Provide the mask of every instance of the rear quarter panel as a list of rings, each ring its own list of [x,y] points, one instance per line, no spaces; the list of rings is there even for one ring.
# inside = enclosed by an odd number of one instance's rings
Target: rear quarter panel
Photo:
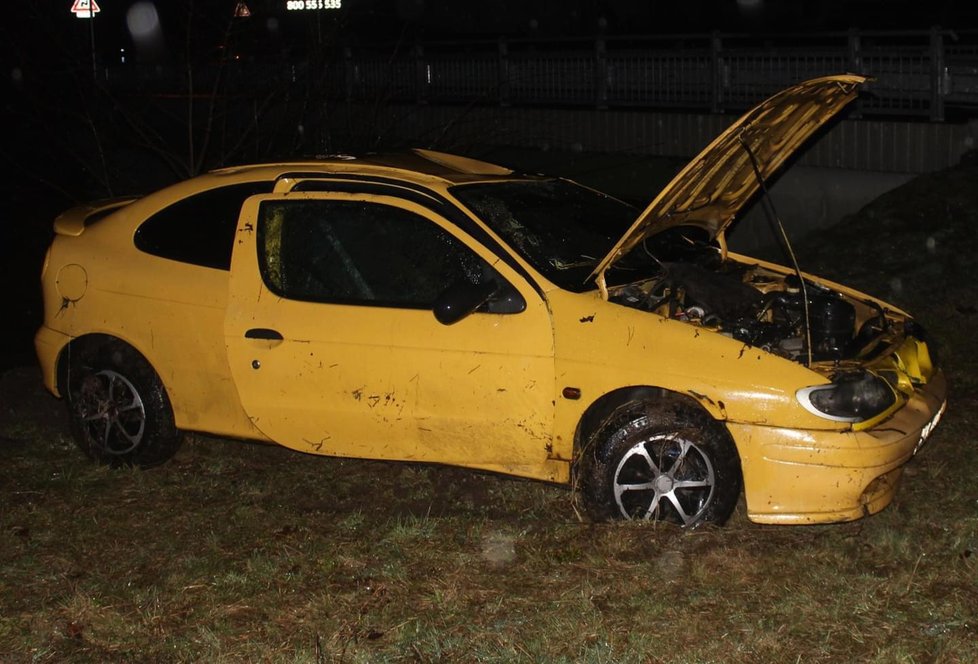
[[[45,326],[72,338],[94,333],[111,335],[128,343],[145,356],[162,379],[173,406],[178,428],[250,438],[263,438],[251,424],[240,405],[229,372],[223,338],[224,315],[227,302],[229,272],[206,268],[148,255],[135,248],[131,239],[142,216],[125,210],[88,229],[77,237],[58,235],[51,247],[44,276]],[[66,301],[58,291],[58,276],[67,265],[82,266],[88,282],[82,297]]]

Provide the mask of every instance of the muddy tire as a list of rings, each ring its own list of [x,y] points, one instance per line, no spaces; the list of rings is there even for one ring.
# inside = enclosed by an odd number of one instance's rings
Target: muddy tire
[[[146,359],[131,347],[116,340],[107,340],[99,343],[86,343],[72,350],[66,377],[68,406],[73,436],[84,453],[97,462],[113,466],[136,466],[147,468],[162,464],[174,455],[182,442],[181,432],[176,428],[171,404],[160,379]]]
[[[723,524],[729,517],[738,502],[741,486],[741,471],[736,449],[726,429],[701,409],[677,397],[666,396],[653,401],[632,403],[617,409],[602,423],[587,441],[579,463],[577,480],[583,505],[589,516],[596,521],[623,519],[663,520],[689,528],[705,523]]]

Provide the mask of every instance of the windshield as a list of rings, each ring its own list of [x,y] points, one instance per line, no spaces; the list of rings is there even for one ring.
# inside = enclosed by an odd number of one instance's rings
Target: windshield
[[[559,287],[579,293],[595,286],[587,279],[595,267],[636,218],[638,212],[634,207],[608,196],[566,180],[542,179],[455,186],[451,192],[549,280]],[[618,282],[630,281],[642,276],[635,271],[653,272],[657,269],[655,261],[647,258],[629,261],[617,271],[629,274],[616,275]]]

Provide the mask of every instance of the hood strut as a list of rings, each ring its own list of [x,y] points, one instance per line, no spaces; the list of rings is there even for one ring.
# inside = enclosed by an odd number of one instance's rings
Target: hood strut
[[[803,305],[807,359],[806,366],[810,367],[812,363],[812,351],[810,317],[808,296],[804,278],[791,244],[782,222],[774,206],[754,153],[745,137],[746,127],[741,129],[738,139],[748,156],[762,195],[762,205],[776,238],[790,260],[793,268],[799,280],[801,289]]]

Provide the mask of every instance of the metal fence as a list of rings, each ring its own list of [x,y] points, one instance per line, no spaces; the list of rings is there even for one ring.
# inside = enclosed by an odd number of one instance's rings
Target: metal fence
[[[193,75],[198,90],[215,90],[220,79],[228,96],[270,95],[281,86],[304,86],[322,99],[377,102],[595,108],[638,108],[719,113],[744,110],[777,91],[807,78],[842,72],[862,73],[875,78],[858,100],[856,114],[876,118],[916,118],[939,122],[978,116],[978,31],[960,32],[935,28],[922,31],[883,32],[855,30],[839,33],[764,35],[705,34],[553,40],[509,39],[347,47],[314,68],[300,57],[278,62],[240,60],[204,68]],[[166,92],[174,96],[187,94],[185,76],[173,68],[126,65],[105,68],[105,82],[121,91]]]
[[[333,89],[343,89],[349,100],[380,99],[426,103],[635,107],[721,112],[742,110],[782,88],[810,77],[850,71],[874,77],[856,112],[866,115],[917,117],[937,122],[978,112],[978,33],[933,29],[923,31],[834,33],[763,36],[714,34],[649,37],[611,37],[570,40],[507,40],[416,44],[408,48],[385,46],[348,48],[342,53],[343,65],[332,70],[344,81],[334,81]]]

